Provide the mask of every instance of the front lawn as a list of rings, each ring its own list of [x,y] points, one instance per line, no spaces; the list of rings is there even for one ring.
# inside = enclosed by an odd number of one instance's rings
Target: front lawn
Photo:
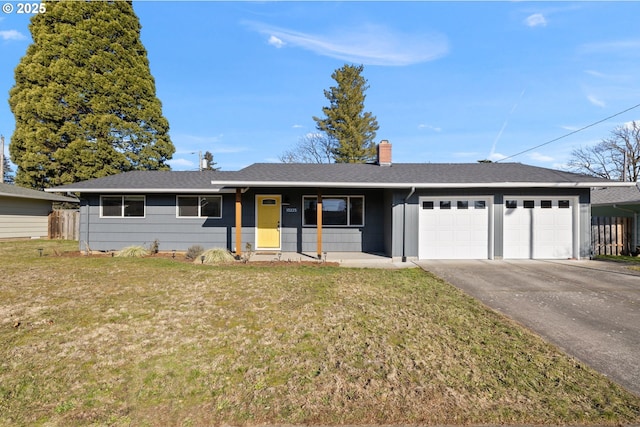
[[[640,423],[640,399],[501,316],[489,310],[446,283],[418,269],[402,270],[348,269],[318,266],[206,266],[157,257],[137,259],[73,256],[63,253],[78,248],[75,242],[23,241],[0,243],[0,425],[41,425],[186,426],[282,424],[583,424],[615,425]]]

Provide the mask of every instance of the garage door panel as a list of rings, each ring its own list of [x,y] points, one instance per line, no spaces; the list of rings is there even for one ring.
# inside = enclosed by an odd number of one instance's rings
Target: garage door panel
[[[424,259],[487,259],[489,255],[489,217],[489,198],[421,198],[419,220],[419,258]],[[448,207],[446,210],[441,207]]]
[[[532,198],[516,198],[505,201],[504,228],[504,258],[516,259],[521,258],[556,259],[563,259],[570,258],[573,253],[573,210],[575,203],[572,199],[549,198]],[[533,206],[528,209],[524,205]]]

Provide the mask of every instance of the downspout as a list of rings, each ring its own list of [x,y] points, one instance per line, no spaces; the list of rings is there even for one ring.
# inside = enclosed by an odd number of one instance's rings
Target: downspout
[[[415,193],[416,188],[415,187],[411,187],[409,194],[404,198],[403,203],[403,221],[402,240],[403,238],[402,247],[402,261],[403,263],[407,261],[406,254],[406,204],[411,196]]]
[[[86,198],[79,198],[80,204],[80,216],[82,220],[82,201],[84,200],[86,203],[85,207],[86,217],[86,236],[85,245],[84,249],[87,255],[90,255],[89,251],[90,249],[89,243],[90,239],[90,216],[91,214],[90,210],[91,204],[90,200]],[[80,240],[80,249],[82,246],[82,240]],[[77,237],[80,239],[83,237],[81,235]],[[100,209],[100,206],[97,207]]]
[[[618,206],[615,204],[613,204],[612,207],[619,210],[632,213],[634,218],[633,225],[633,231],[632,229],[633,235],[632,241],[633,247],[633,248],[634,253],[638,245],[637,238],[637,230],[638,212],[630,209],[622,208]]]

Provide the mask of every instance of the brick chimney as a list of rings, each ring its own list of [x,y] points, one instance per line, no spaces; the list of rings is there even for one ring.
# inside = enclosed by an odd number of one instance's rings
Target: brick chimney
[[[383,140],[378,144],[377,149],[378,165],[383,166],[391,166],[392,162],[392,144],[390,144],[388,140]]]

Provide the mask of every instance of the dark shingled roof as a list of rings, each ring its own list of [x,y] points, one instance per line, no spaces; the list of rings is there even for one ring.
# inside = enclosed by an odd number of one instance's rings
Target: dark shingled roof
[[[617,204],[623,205],[628,204],[640,204],[640,190],[635,186],[628,187],[597,188],[591,191],[591,202],[592,206],[597,206]]]
[[[9,197],[32,199],[63,202],[78,202],[78,200],[74,198],[53,194],[45,193],[46,192],[21,187],[4,183],[0,183],[0,196]]]
[[[223,172],[206,170],[208,171],[133,171],[62,186],[46,191],[96,192],[113,190],[117,191],[128,190],[142,190],[151,192],[169,190],[181,190],[197,192],[210,191],[215,187],[210,183],[214,179],[229,179],[238,172]]]
[[[58,187],[46,191],[99,192],[111,191],[148,192],[177,191],[194,193],[217,191],[224,187],[270,186],[309,187],[316,186],[398,188],[408,186],[426,187],[435,186],[497,186],[501,185],[585,187],[622,184],[590,176],[514,163],[418,164],[394,164],[390,166],[381,166],[374,164],[311,164],[257,163],[238,171],[135,171]]]
[[[321,183],[337,183],[426,184],[517,183],[551,183],[600,182],[605,181],[594,177],[515,163],[470,163],[452,164],[406,163],[389,166],[379,166],[375,164],[286,164],[258,163],[239,171],[236,179],[240,181],[290,182]]]

